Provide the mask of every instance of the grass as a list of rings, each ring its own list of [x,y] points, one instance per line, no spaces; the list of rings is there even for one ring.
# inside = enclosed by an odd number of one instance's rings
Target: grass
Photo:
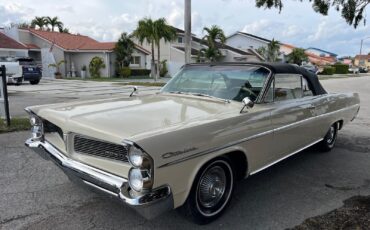
[[[28,118],[20,117],[17,118],[12,118],[10,127],[7,127],[5,122],[4,120],[0,120],[0,134],[4,133],[13,132],[19,131],[30,130],[31,127]]]
[[[148,76],[132,76],[128,78],[109,77],[103,77],[91,78],[87,78],[83,79],[78,77],[70,78],[64,78],[62,79],[69,80],[81,80],[88,81],[105,82],[119,82],[131,80],[139,80],[146,79],[151,80],[153,79]]]
[[[116,84],[123,85],[129,85],[142,86],[151,87],[149,86],[156,87],[162,87],[167,83],[159,82],[127,82],[123,83],[118,83]]]

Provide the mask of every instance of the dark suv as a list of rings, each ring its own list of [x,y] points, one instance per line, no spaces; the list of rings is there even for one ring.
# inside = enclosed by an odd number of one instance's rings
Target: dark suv
[[[22,67],[22,71],[23,81],[29,81],[30,83],[30,84],[34,85],[39,83],[41,78],[42,78],[42,71],[40,67],[36,64],[32,58],[19,58],[17,60]]]

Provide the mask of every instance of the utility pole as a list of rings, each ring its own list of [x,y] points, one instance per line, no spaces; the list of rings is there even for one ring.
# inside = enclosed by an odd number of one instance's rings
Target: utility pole
[[[185,0],[185,7],[184,20],[185,38],[185,63],[190,63],[191,61],[191,0]]]
[[[366,38],[361,39],[360,50],[360,55],[362,55],[362,53],[363,41],[370,38],[370,37],[366,37]]]

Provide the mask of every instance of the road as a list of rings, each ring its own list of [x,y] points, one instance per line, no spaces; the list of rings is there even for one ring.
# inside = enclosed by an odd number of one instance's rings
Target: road
[[[52,163],[44,160],[23,146],[23,142],[28,136],[28,132],[22,132],[0,135],[0,229],[185,229],[217,229],[221,228],[230,229],[284,229],[293,227],[301,223],[308,218],[326,213],[343,205],[344,200],[357,195],[370,195],[370,77],[328,80],[323,81],[323,85],[331,92],[358,91],[361,97],[361,110],[357,119],[352,123],[346,126],[339,134],[336,148],[328,153],[321,153],[312,148],[298,154],[239,183],[230,206],[226,213],[218,220],[206,226],[197,226],[183,218],[180,213],[175,210],[149,221],[142,218],[127,207],[77,186],[68,181],[67,177]]]

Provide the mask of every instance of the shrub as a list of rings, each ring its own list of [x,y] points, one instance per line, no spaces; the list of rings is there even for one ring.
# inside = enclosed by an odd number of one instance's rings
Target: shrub
[[[148,76],[150,74],[151,70],[143,69],[131,69],[131,76]]]
[[[335,73],[338,74],[348,74],[349,65],[338,63],[335,64],[331,66],[335,68]]]
[[[321,75],[332,75],[334,74],[336,70],[335,67],[330,66],[326,66],[321,73]]]
[[[167,64],[166,65],[167,60],[164,60],[162,61],[161,62],[160,77],[165,77],[167,74],[168,73]]]
[[[95,58],[94,56],[90,62],[89,66],[89,70],[92,77],[100,77],[100,70],[103,68],[105,68],[105,65],[103,59],[101,57],[95,56]]]
[[[126,78],[130,77],[132,72],[130,68],[128,67],[122,67],[119,72],[120,77]]]

